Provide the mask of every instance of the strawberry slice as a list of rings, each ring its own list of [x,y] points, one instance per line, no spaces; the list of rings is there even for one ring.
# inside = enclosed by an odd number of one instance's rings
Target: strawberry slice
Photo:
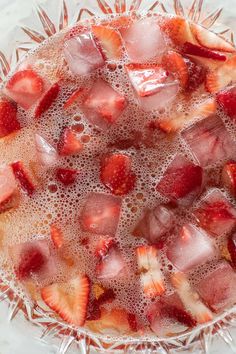
[[[12,170],[10,166],[5,165],[1,165],[3,166],[0,166],[0,204],[6,202],[13,196],[17,189],[17,185],[16,182],[15,177]]]
[[[108,253],[111,247],[113,247],[115,243],[114,242],[113,238],[101,238],[97,243],[96,247],[95,252],[96,257],[101,258],[101,259],[105,257]]]
[[[152,298],[162,294],[165,290],[163,279],[158,258],[158,250],[153,246],[141,246],[136,248],[136,252],[139,272],[140,272],[141,282],[143,290],[146,296]]]
[[[165,69],[174,74],[179,81],[182,88],[186,88],[189,78],[188,66],[187,65],[184,58],[178,53],[173,51],[169,51],[163,56],[162,60],[162,64],[165,68]]]
[[[163,18],[163,20],[160,24],[161,29],[165,32],[168,37],[172,40],[174,44],[178,45],[182,45],[186,42],[195,42],[195,40],[190,28],[190,25],[188,21],[181,17],[165,17],[167,18]]]
[[[213,51],[207,48],[195,44],[189,43],[191,42],[186,42],[183,47],[183,51],[185,54],[197,56],[210,59],[221,61],[226,61],[227,59],[228,58],[224,55]]]
[[[233,233],[233,234],[229,236],[227,244],[228,250],[230,254],[231,260],[234,267],[236,267],[236,233]]]
[[[216,98],[218,103],[223,109],[226,114],[231,118],[232,118],[235,123],[236,121],[236,87],[232,87],[225,89],[225,90],[218,93]]]
[[[63,246],[64,240],[63,232],[62,232],[61,228],[57,226],[57,224],[53,223],[55,224],[51,224],[50,229],[50,233],[51,239],[54,245],[57,249],[59,249]]]
[[[209,49],[218,51],[223,52],[232,53],[236,51],[236,48],[230,43],[223,38],[208,29],[205,28],[200,25],[191,23],[191,30],[195,38],[201,46],[205,47]]]
[[[11,166],[16,179],[17,179],[22,189],[31,197],[35,192],[35,186],[32,181],[30,177],[26,171],[24,166],[22,162],[21,161],[17,161],[19,162],[12,163]]]
[[[136,181],[136,176],[131,170],[131,159],[129,156],[121,154],[115,154],[107,156],[103,160],[101,166],[101,170],[100,177],[101,181],[106,187],[110,189],[113,194],[121,196],[130,193],[134,189]]]
[[[56,176],[59,182],[61,182],[64,186],[68,186],[74,183],[75,183],[76,179],[78,175],[78,171],[73,169],[70,169],[58,168],[56,172]]]
[[[44,81],[37,73],[30,69],[26,69],[28,70],[24,70],[16,72],[7,83],[6,88],[8,96],[9,96],[21,106],[25,109],[28,109],[39,99],[43,92],[44,88]]]
[[[222,176],[223,183],[226,187],[231,193],[231,194],[235,196],[236,194],[236,162],[234,161],[230,161],[226,163],[223,169]]]
[[[72,94],[67,100],[64,104],[63,108],[66,110],[76,103],[77,101],[81,96],[84,91],[84,89],[80,88],[76,90],[72,93]]]
[[[204,305],[200,299],[199,295],[192,289],[188,280],[184,273],[178,272],[180,273],[175,273],[172,277],[172,283],[176,290],[187,311],[189,311],[195,320],[199,323],[204,323],[209,321],[212,320],[213,316],[210,310]]]
[[[44,302],[64,320],[69,323],[78,326],[83,326],[86,316],[87,307],[88,303],[89,291],[90,286],[88,277],[83,275],[77,275],[76,277],[70,280],[66,283],[55,283],[51,285],[44,287],[41,291],[41,295]]]
[[[17,118],[17,105],[12,102],[5,100],[1,100],[0,103],[0,138],[2,138],[8,136],[8,135],[21,129],[20,123],[19,122]]]
[[[189,78],[188,83],[186,87],[186,92],[190,92],[194,91],[200,87],[206,80],[207,71],[206,68],[199,63],[196,63],[193,59],[185,58],[185,61],[188,67]]]
[[[43,97],[38,104],[36,108],[34,116],[36,117],[34,118],[40,118],[52,105],[57,98],[60,91],[60,87],[58,83],[56,83],[52,86],[51,86],[49,90],[45,93]]]
[[[83,146],[79,139],[76,125],[73,126],[64,128],[61,133],[58,144],[58,152],[60,156],[66,156],[75,155],[79,153],[83,150]]]
[[[130,80],[135,90],[139,96],[144,97],[152,95],[158,92],[162,88],[161,84],[165,82],[168,76],[168,72],[160,65],[140,64],[127,64],[126,67]]]
[[[41,250],[33,245],[31,247],[21,253],[20,258],[21,259],[19,264],[16,270],[16,274],[19,279],[22,280],[28,278],[32,273],[36,273],[40,271],[46,263],[46,259],[44,255],[42,254]]]
[[[206,90],[211,93],[216,93],[227,86],[228,85],[235,81],[236,81],[236,55],[230,58],[223,64],[217,68],[212,72],[208,73],[208,74],[206,78]]]
[[[106,26],[92,26],[92,31],[95,37],[99,42],[101,46],[106,58],[110,60],[119,60],[122,56],[122,41],[119,33],[115,30]]]

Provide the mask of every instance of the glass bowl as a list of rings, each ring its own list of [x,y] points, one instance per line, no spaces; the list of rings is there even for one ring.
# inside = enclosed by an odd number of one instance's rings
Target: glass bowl
[[[166,1],[144,0],[45,0],[39,2],[35,5],[29,4],[31,13],[24,20],[22,25],[18,25],[2,37],[0,41],[0,80],[4,81],[8,74],[15,69],[17,64],[29,50],[33,49],[45,40],[67,27],[72,26],[77,22],[96,16],[104,16],[108,14],[132,11],[147,11],[176,13],[215,31],[229,40],[233,43],[234,34],[230,27],[234,24],[236,13],[234,18],[228,6],[228,14],[221,9],[217,8],[212,9],[212,0],[172,0]],[[39,306],[23,299],[11,289],[11,279],[6,279],[3,274],[0,283],[0,300],[9,301],[9,319],[15,319],[18,312],[22,312],[28,322],[43,327],[42,340],[55,339],[58,345],[58,353],[63,354],[67,352],[74,342],[78,353],[158,353],[162,354],[186,352],[199,353],[210,353],[212,346],[220,336],[235,354],[236,352],[236,345],[230,332],[232,328],[236,327],[236,307],[223,313],[211,322],[188,331],[180,335],[166,338],[158,338],[153,335],[142,337],[130,337],[126,336],[114,337],[91,333],[90,331],[83,328],[75,328],[57,319],[54,313],[47,311]],[[214,0],[214,4],[221,1]]]

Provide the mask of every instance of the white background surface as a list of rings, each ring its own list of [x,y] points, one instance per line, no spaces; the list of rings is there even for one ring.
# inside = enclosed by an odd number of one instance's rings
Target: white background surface
[[[55,354],[59,352],[56,346],[48,345],[40,342],[39,339],[41,331],[39,328],[35,328],[27,324],[22,325],[22,319],[18,321],[16,320],[10,323],[7,318],[7,305],[4,303],[0,303],[0,354]],[[5,30],[8,29],[19,21],[26,17],[29,12],[29,4],[32,4],[32,0],[0,0],[0,33]],[[214,347],[211,354],[229,354],[233,352],[227,348],[223,342],[219,341]],[[228,16],[230,17],[230,6],[236,6],[236,0],[224,0],[223,2],[225,10],[228,12]],[[219,1],[222,5],[222,1],[216,0],[211,0],[215,7]],[[73,353],[81,354],[82,353],[78,350]],[[234,336],[236,339],[236,329],[234,332]],[[232,22],[232,16],[229,22]],[[43,2],[44,0],[39,1]],[[235,349],[234,353],[236,353]]]

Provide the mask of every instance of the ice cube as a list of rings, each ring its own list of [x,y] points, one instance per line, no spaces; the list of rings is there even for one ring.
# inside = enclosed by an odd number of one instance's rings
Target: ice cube
[[[222,262],[217,265],[217,268],[200,281],[196,287],[198,292],[202,298],[211,308],[215,312],[219,312],[225,309],[225,308],[229,308],[236,303],[236,274],[232,268],[227,262]]]
[[[138,63],[146,61],[156,57],[157,55],[161,55],[166,49],[166,44],[165,42],[159,26],[154,18],[145,18],[132,23],[129,27],[121,30],[121,34],[124,40],[128,55],[131,60]]]
[[[86,75],[99,68],[105,65],[105,61],[101,52],[97,46],[93,37],[90,32],[85,32],[64,42],[64,55],[68,65],[72,73],[76,75]]]
[[[203,229],[198,228],[192,224],[187,224],[182,227],[179,235],[175,238],[173,243],[168,247],[167,252],[167,256],[170,261],[175,267],[181,271],[186,272],[190,271],[197,266],[201,265],[215,257],[217,255],[217,251],[213,241]]]
[[[37,134],[35,134],[35,143],[38,161],[43,165],[47,167],[50,167],[54,166],[57,162],[59,158],[59,157],[56,150],[52,145],[48,143],[46,139],[44,139],[41,135]]]
[[[203,199],[198,207],[194,210],[194,214],[201,227],[207,231],[215,236],[219,236],[232,230],[236,224],[236,210],[232,204],[225,198],[223,194],[220,190],[214,189]]]
[[[200,121],[191,127],[182,132],[182,136],[185,141],[189,147],[192,153],[202,167],[207,167],[213,164],[226,160],[235,156],[236,152],[236,145],[235,143],[226,129],[222,121],[218,116],[212,116],[208,118]]]
[[[116,278],[125,274],[125,271],[126,265],[121,253],[117,247],[112,247],[110,251],[108,253],[106,257],[97,265],[96,270],[97,275],[98,279],[109,279]]]
[[[119,220],[121,209],[121,205],[122,201],[119,197],[98,193],[89,194],[84,207],[81,214],[80,219],[81,225],[83,230],[102,235],[115,235]]]

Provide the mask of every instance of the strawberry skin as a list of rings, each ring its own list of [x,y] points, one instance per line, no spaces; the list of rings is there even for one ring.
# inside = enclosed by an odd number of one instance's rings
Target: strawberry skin
[[[169,317],[173,318],[184,325],[190,328],[194,327],[197,323],[189,313],[183,309],[176,307],[178,306],[170,305],[166,305],[161,309],[161,313],[168,316]]]
[[[178,53],[173,51],[169,51],[163,56],[162,60],[162,64],[166,69],[167,70],[172,73],[176,76],[180,83],[182,88],[185,88],[188,82],[189,77],[188,68],[188,67],[183,57]]]
[[[31,197],[35,192],[35,187],[33,183],[25,170],[25,169],[22,162],[21,161],[17,161],[19,162],[12,163],[11,166],[16,179],[17,179],[22,189]]]
[[[225,90],[218,93],[216,97],[217,97],[217,101],[218,103],[223,109],[226,114],[235,121],[236,121],[236,87],[232,87],[230,88]]]
[[[78,88],[80,89],[75,90],[72,94],[67,100],[65,103],[63,108],[66,110],[76,103],[76,102],[81,96],[84,91],[82,88]]]
[[[189,43],[191,42],[186,42],[183,47],[183,51],[185,54],[197,56],[210,59],[221,61],[223,61],[223,62],[227,60],[227,57],[224,55],[213,51],[207,48],[195,44]]]
[[[44,302],[64,320],[68,323],[78,326],[83,326],[86,316],[90,286],[88,276],[78,275],[66,283],[55,283],[41,289],[41,296]]]
[[[27,278],[33,273],[40,271],[40,270],[44,265],[46,261],[45,257],[44,256],[40,251],[40,250],[35,247],[32,246],[31,248],[27,249],[27,251],[23,252],[20,257],[21,257],[21,260],[17,269],[16,270],[17,277],[21,280],[23,280]]]
[[[236,162],[234,161],[230,161],[226,163],[223,169],[222,175],[222,179],[223,183],[230,191],[233,195],[236,195]]]
[[[92,31],[95,37],[99,42],[101,46],[106,58],[112,60],[119,60],[122,56],[122,43],[121,38],[118,32],[106,26],[92,26]]]
[[[231,260],[234,267],[236,267],[236,235],[234,232],[233,234],[229,236],[227,246],[228,246],[228,250],[230,254]]]
[[[37,106],[36,110],[35,111],[35,115],[34,115],[36,119],[40,118],[52,105],[57,98],[60,91],[60,87],[58,83],[55,83],[44,95],[43,97]]]
[[[17,118],[17,105],[12,102],[6,100],[2,100],[1,102],[0,100],[0,138],[2,138],[8,135],[21,129],[20,123],[19,122]]]
[[[114,195],[118,195],[120,196],[125,195],[129,193],[134,189],[136,181],[136,176],[131,170],[131,160],[128,156],[120,154],[114,154],[109,156],[108,156],[102,161],[101,168],[100,178],[102,183],[111,190]]]
[[[57,168],[56,174],[57,180],[63,184],[64,186],[68,186],[74,183],[76,180],[78,173],[78,171],[73,169],[69,169],[59,168],[58,170]]]
[[[50,229],[50,235],[53,242],[53,243],[57,249],[59,249],[63,246],[64,240],[64,238],[62,230],[55,224],[51,224]]]
[[[83,148],[83,146],[78,137],[78,134],[76,130],[76,126],[73,126],[69,127],[65,127],[62,132],[59,139],[58,146],[58,152],[60,156],[68,156],[77,154],[81,152]]]

